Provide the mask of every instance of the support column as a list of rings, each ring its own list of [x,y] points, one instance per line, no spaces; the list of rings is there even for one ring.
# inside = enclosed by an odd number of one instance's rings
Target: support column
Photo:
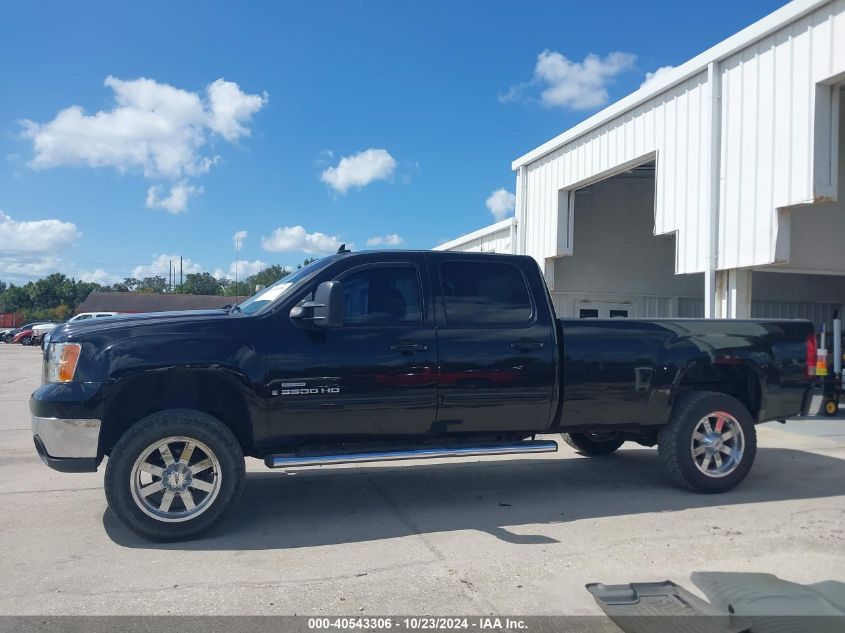
[[[752,271],[748,269],[731,269],[716,271],[716,318],[735,319],[751,318],[752,286]]]
[[[714,60],[708,64],[709,147],[709,152],[707,200],[707,210],[708,220],[704,236],[706,244],[705,259],[705,275],[704,314],[706,318],[720,317],[718,302],[718,283],[717,276],[720,202],[721,188],[720,172],[721,146],[721,78],[719,62]]]

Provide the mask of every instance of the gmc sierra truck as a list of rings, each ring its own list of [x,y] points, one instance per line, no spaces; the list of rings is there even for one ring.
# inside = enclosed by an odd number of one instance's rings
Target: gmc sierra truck
[[[270,469],[372,461],[554,452],[558,444],[535,436],[557,434],[584,456],[607,455],[626,442],[658,447],[659,460],[672,480],[694,491],[717,494],[743,481],[756,457],[755,423],[794,416],[807,410],[816,351],[813,327],[808,321],[558,319],[536,262],[525,256],[444,252],[350,252],[344,249],[299,270],[230,309],[133,315],[57,326],[44,353],[43,385],[32,394],[30,405],[35,446],[45,464],[63,472],[92,472],[107,455],[104,488],[109,507],[124,526],[151,540],[190,539],[220,522],[237,505],[245,480],[244,455],[263,459]]]

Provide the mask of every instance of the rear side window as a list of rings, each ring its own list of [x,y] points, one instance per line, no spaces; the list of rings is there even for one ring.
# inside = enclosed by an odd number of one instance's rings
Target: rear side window
[[[344,313],[344,325],[408,324],[422,322],[421,294],[416,268],[407,266],[384,266],[365,269],[342,278]]]
[[[446,262],[441,267],[441,278],[447,322],[451,325],[525,323],[531,320],[533,313],[529,292],[524,276],[518,268],[510,264],[494,262],[479,262]]]

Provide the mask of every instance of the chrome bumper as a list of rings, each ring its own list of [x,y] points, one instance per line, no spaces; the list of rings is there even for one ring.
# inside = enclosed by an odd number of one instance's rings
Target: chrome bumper
[[[33,436],[36,442],[40,441],[48,456],[54,458],[96,458],[101,421],[96,419],[69,419],[40,417],[32,415],[31,420]]]

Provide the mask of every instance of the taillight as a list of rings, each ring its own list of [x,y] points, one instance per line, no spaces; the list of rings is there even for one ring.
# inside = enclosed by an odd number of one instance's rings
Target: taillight
[[[816,373],[817,357],[817,346],[815,334],[811,332],[806,339],[806,373],[807,377],[815,377]]]

